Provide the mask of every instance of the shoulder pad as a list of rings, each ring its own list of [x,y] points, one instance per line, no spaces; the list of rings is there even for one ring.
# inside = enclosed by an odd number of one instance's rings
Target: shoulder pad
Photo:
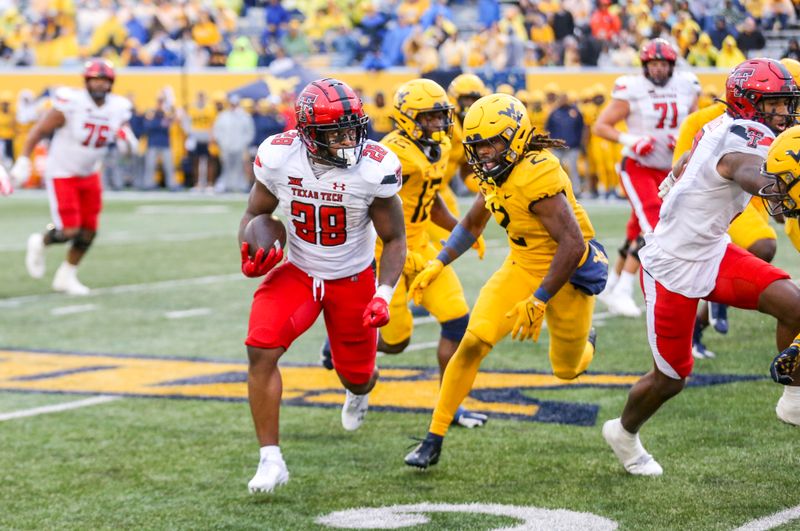
[[[297,145],[302,142],[297,134],[297,130],[292,130],[270,136],[261,143],[257,151],[257,155],[254,163],[255,165],[271,169],[277,169],[285,166],[287,160],[296,150]]]
[[[771,129],[765,125],[755,121],[739,119],[734,119],[729,128],[731,135],[748,142],[748,147],[756,148],[759,146],[767,146],[771,145],[775,137],[775,135]]]
[[[386,146],[374,141],[368,140],[364,146],[361,159],[358,167],[364,169],[363,173],[365,180],[379,184],[399,184],[402,178],[401,165],[399,158],[393,151]]]

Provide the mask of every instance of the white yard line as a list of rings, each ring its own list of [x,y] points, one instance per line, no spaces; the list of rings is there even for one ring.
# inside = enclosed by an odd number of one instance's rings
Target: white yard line
[[[121,396],[116,396],[101,395],[71,402],[39,407],[0,414],[0,422],[20,418],[36,416],[44,414],[53,413],[101,404],[121,399]]]
[[[179,319],[198,316],[208,315],[212,313],[212,310],[209,308],[194,308],[192,309],[166,312],[165,317],[169,319]]]
[[[800,506],[796,506],[773,514],[769,516],[754,520],[734,530],[735,531],[764,531],[776,528],[794,520],[800,519]]]
[[[214,238],[227,237],[235,238],[237,233],[236,228],[231,230],[188,233],[165,233],[157,235],[150,235],[144,234],[140,235],[132,234],[126,231],[112,232],[105,234],[101,233],[97,240],[102,244],[116,245],[120,244],[141,243],[156,241],[169,242],[184,242],[195,241]],[[25,238],[21,238],[19,242],[11,244],[0,245],[0,252],[13,252],[26,250]]]
[[[79,313],[83,313],[95,310],[97,306],[94,304],[85,304],[83,305],[76,305],[60,307],[54,308],[50,310],[50,314],[54,316],[69,315]]]
[[[196,285],[204,285],[235,280],[245,280],[245,277],[240,273],[232,273],[224,275],[216,275],[184,279],[171,280],[148,283],[115,286],[106,288],[97,288],[91,290],[89,296],[108,294],[128,293],[137,292],[156,291],[161,289]],[[5,308],[15,308],[25,303],[42,301],[65,296],[59,293],[49,293],[47,294],[24,296],[0,299],[0,309]]]

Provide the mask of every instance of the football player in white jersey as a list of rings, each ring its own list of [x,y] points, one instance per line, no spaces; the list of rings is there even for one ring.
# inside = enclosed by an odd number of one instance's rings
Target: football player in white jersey
[[[28,181],[31,171],[30,154],[40,141],[52,134],[45,166],[45,179],[53,222],[44,233],[34,233],[28,238],[25,262],[30,277],[41,278],[45,275],[45,247],[57,243],[71,242],[66,258],[55,274],[52,285],[54,290],[73,295],[86,295],[90,290],[77,279],[77,268],[96,235],[102,203],[102,188],[99,167],[109,144],[115,142],[122,151],[133,150],[138,142],[128,124],[132,112],[129,100],[110,93],[115,77],[114,69],[110,63],[101,59],[92,59],[86,63],[83,73],[85,88],[80,89],[65,87],[57,89],[52,99],[53,106],[30,131],[21,152],[10,172],[13,181],[18,184]]]
[[[314,81],[305,87],[296,100],[297,129],[269,137],[260,145],[254,164],[255,182],[240,227],[243,273],[255,277],[269,273],[254,295],[246,344],[249,358],[248,395],[260,449],[259,469],[248,485],[250,492],[269,492],[288,481],[288,471],[279,447],[279,411],[282,389],[278,360],[294,341],[323,313],[330,342],[335,369],[346,391],[341,423],[347,431],[360,427],[368,407],[368,395],[379,377],[375,364],[378,328],[389,322],[389,303],[405,263],[406,245],[402,206],[398,195],[403,175],[398,157],[380,144],[367,140],[368,120],[359,97],[345,83],[331,78]],[[253,217],[274,212],[279,206],[288,222],[288,261],[278,266],[282,256],[282,249],[258,250],[251,259],[247,242],[243,241],[244,228]],[[383,242],[377,290],[373,268],[376,234]]]
[[[627,472],[639,475],[661,475],[662,467],[641,445],[638,434],[641,427],[664,403],[682,390],[693,367],[692,336],[698,300],[703,299],[769,314],[777,319],[776,342],[780,354],[774,360],[771,372],[776,382],[800,386],[800,372],[796,364],[800,327],[800,290],[785,272],[731,243],[727,230],[731,221],[743,211],[753,195],[773,186],[774,180],[762,174],[760,170],[775,136],[796,122],[800,91],[788,70],[778,62],[770,59],[753,59],[740,64],[729,75],[726,85],[727,113],[704,126],[691,151],[681,157],[673,171],[679,178],[665,197],[655,231],[644,236],[645,244],[639,251],[646,307],[648,336],[655,366],[632,387],[621,417],[607,421],[601,432]],[[783,420],[800,424],[800,398],[784,403]]]
[[[644,73],[638,75],[625,75],[616,80],[611,101],[597,119],[593,131],[599,137],[624,144],[623,157],[619,170],[621,182],[632,207],[632,213],[626,228],[626,241],[621,251],[621,257],[613,271],[609,271],[609,281],[606,289],[598,298],[610,307],[611,313],[636,318],[641,312],[632,299],[635,276],[639,265],[636,253],[640,236],[652,231],[656,224],[661,201],[658,195],[658,187],[670,170],[675,141],[682,121],[697,108],[697,98],[702,89],[695,75],[690,72],[674,72],[677,55],[675,50],[665,39],[654,39],[643,46],[639,54]],[[621,132],[614,126],[622,120],[627,124],[627,132]]]

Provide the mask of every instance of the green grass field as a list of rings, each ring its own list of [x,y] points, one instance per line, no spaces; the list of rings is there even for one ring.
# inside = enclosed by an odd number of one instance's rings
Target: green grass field
[[[28,278],[23,264],[25,239],[49,221],[45,195],[24,192],[0,202],[0,529],[325,529],[334,527],[356,529],[687,529],[800,529],[798,429],[778,422],[773,409],[782,390],[768,379],[768,365],[774,353],[774,322],[761,314],[731,310],[731,333],[724,337],[707,331],[707,344],[719,357],[695,363],[696,383],[671,402],[642,431],[642,442],[666,469],[661,478],[628,477],[600,436],[601,423],[620,414],[630,383],[652,365],[643,321],[610,317],[597,305],[598,351],[589,374],[576,385],[558,386],[549,374],[545,333],[541,344],[502,342],[485,361],[476,391],[471,398],[491,409],[493,418],[484,429],[451,429],[439,464],[424,473],[410,469],[401,462],[414,437],[426,433],[435,392],[434,349],[438,326],[424,321],[417,324],[410,353],[378,359],[384,376],[364,426],[352,434],[341,429],[338,410],[344,394],[332,375],[316,366],[324,331],[320,321],[284,355],[285,401],[281,417],[282,447],[292,480],[271,496],[251,497],[245,488],[257,465],[258,452],[242,379],[246,369],[244,339],[251,295],[258,282],[241,276],[235,235],[246,198],[107,195],[99,236],[79,273],[83,282],[95,290],[88,298],[52,294],[48,286],[65,248],[48,248],[48,275],[41,281]],[[455,264],[470,301],[507,252],[502,233],[490,223],[487,258],[480,263],[471,251]],[[611,254],[618,245],[628,210],[624,203],[588,206],[599,237]],[[777,263],[795,276],[800,272],[797,255],[781,232]],[[93,405],[55,412],[33,408],[71,404],[97,396],[105,397]],[[374,509],[370,512],[330,514],[359,508]],[[794,508],[765,522],[751,522]],[[554,414],[542,423],[545,408]]]

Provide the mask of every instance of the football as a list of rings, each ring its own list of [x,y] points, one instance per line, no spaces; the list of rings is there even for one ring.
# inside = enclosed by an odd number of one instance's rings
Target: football
[[[284,249],[286,242],[286,230],[284,225],[275,215],[263,214],[253,218],[246,226],[244,232],[244,239],[249,245],[249,254],[253,258],[259,248],[263,248],[269,251],[276,241],[280,244],[280,248]]]

